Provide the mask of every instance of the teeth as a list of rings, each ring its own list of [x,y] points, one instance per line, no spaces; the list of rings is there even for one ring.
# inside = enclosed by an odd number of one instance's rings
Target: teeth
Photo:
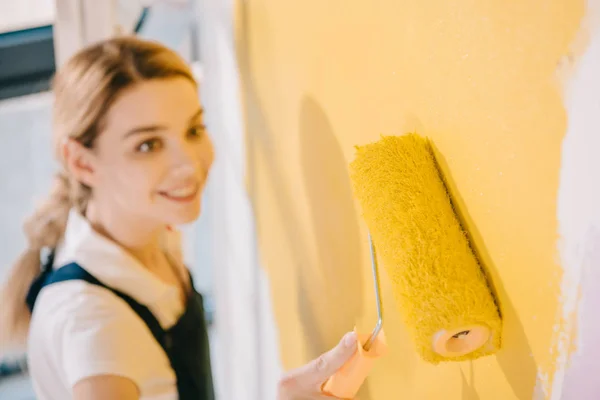
[[[190,196],[195,193],[196,189],[196,185],[188,185],[188,186],[174,190],[170,191],[166,193],[169,197],[186,197]]]

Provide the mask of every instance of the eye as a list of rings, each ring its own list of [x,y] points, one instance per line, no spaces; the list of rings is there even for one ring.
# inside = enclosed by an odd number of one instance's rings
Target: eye
[[[141,144],[137,146],[136,151],[143,153],[155,152],[161,148],[162,148],[162,143],[159,139],[155,138],[144,141]]]
[[[202,124],[199,124],[189,129],[188,134],[191,138],[195,139],[200,138],[204,136],[206,132],[206,126]]]

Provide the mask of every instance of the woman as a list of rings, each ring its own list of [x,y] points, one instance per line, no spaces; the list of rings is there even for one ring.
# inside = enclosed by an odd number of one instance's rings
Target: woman
[[[151,399],[210,399],[214,398],[207,338],[201,297],[194,290],[190,275],[183,264],[178,236],[172,226],[192,222],[199,216],[201,197],[213,159],[213,148],[203,123],[196,83],[187,65],[175,53],[160,45],[133,38],[116,38],[89,47],[76,54],[57,74],[54,81],[54,141],[56,154],[63,167],[49,199],[25,225],[29,247],[15,264],[2,292],[0,316],[0,346],[16,345],[27,337],[29,365],[34,387],[40,400]],[[278,392],[280,400],[329,398],[320,393],[320,386],[354,353],[356,337],[350,333],[332,350],[305,366],[291,372],[281,379]],[[40,275],[40,254],[49,248],[49,255],[42,259],[42,271]]]

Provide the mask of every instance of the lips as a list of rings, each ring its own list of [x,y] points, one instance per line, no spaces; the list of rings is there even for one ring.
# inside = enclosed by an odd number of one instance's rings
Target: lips
[[[194,183],[192,184],[186,184],[186,185],[171,189],[167,191],[163,191],[159,192],[160,195],[170,200],[180,202],[188,202],[193,200],[197,197],[200,187],[199,183]]]

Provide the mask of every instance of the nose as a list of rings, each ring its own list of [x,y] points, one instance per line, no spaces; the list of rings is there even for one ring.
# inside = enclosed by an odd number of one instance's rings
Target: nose
[[[175,178],[187,178],[193,175],[195,175],[199,168],[199,156],[193,147],[193,146],[183,144],[174,148],[172,155],[172,172]]]

